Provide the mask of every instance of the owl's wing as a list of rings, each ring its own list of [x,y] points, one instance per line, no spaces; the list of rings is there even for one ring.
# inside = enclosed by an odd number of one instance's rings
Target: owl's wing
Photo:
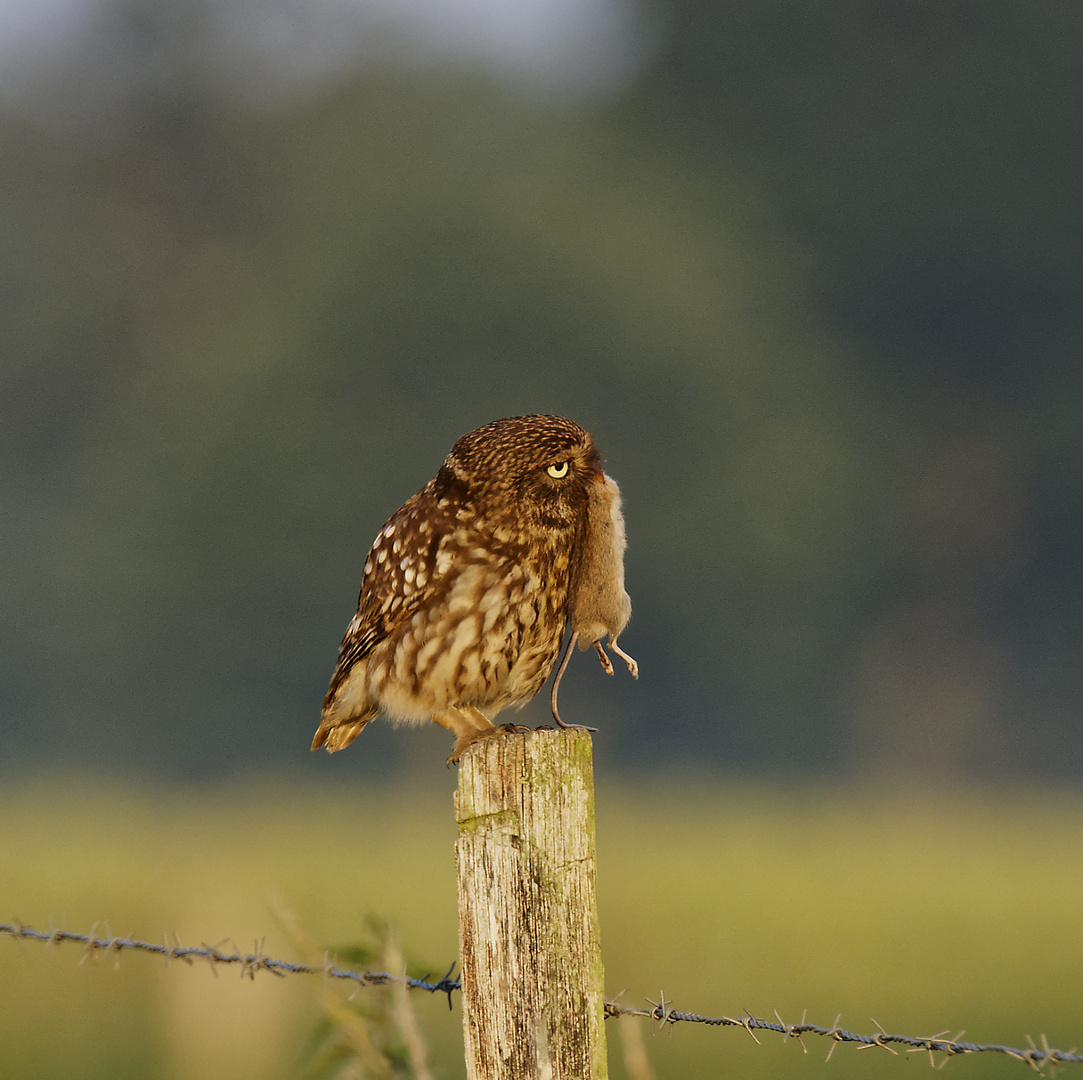
[[[439,586],[446,560],[437,560],[438,551],[446,543],[453,521],[436,504],[428,485],[391,517],[372,545],[365,562],[357,612],[348,627],[340,647],[338,660],[326,699],[325,708],[333,701],[339,688],[356,665],[424,605]]]
[[[359,610],[349,625],[340,647],[338,659],[328,694],[333,695],[337,687],[357,662],[365,658],[373,648],[390,633],[391,627],[386,625],[386,620],[379,619],[375,622],[365,619],[363,611]]]

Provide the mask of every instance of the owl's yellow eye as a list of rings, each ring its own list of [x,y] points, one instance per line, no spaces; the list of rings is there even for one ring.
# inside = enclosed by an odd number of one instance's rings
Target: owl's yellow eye
[[[551,465],[546,469],[549,476],[555,479],[559,479],[563,478],[568,474],[569,468],[569,462],[567,460]]]

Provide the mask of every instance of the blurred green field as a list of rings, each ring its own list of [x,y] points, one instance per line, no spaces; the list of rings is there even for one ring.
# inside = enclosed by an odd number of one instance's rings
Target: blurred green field
[[[844,1026],[923,1035],[965,1029],[967,1039],[1023,1044],[1028,1034],[1066,1049],[1083,1042],[1083,799],[1074,794],[967,790],[945,794],[770,787],[688,780],[600,783],[597,807],[601,917],[608,992],[633,1005],[664,992],[679,1008],[708,1013],[773,1015],[830,1024],[841,1011]],[[272,911],[286,903],[321,946],[335,949],[360,938],[368,912],[396,922],[413,974],[442,973],[457,953],[450,772],[428,787],[353,791],[270,779],[214,789],[130,788],[61,776],[10,785],[0,796],[0,916],[46,929],[48,922],[157,940],[175,931],[186,945],[235,941],[244,950],[264,936],[269,955],[301,958]],[[264,1080],[304,1075],[306,1041],[320,1014],[318,978],[260,976],[253,982],[136,954],[81,964],[77,945],[48,950],[2,937],[0,944],[0,1076],[14,1080],[60,1077]],[[657,1077],[898,1076],[929,1068],[928,1059],[840,1046],[827,1066],[825,1042],[807,1037],[808,1051],[767,1034],[759,1047],[741,1030],[682,1028],[643,1036]],[[443,999],[413,996],[437,1077],[462,1077],[460,1017]],[[1025,1076],[1023,1064],[985,1054],[948,1063],[958,1077]],[[625,1077],[616,1021],[607,1022],[612,1076]]]

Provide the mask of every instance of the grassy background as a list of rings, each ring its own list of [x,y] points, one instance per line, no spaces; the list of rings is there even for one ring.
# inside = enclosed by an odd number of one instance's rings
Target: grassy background
[[[873,1031],[873,1016],[889,1030],[918,1035],[965,1028],[969,1039],[1022,1044],[1028,1034],[1067,1049],[1083,1039],[1078,972],[1083,955],[1083,799],[1028,790],[886,791],[770,787],[686,777],[679,781],[600,783],[598,794],[599,889],[608,992],[634,1004],[663,990],[679,1007],[698,1012],[800,1017]],[[44,929],[49,921],[156,940],[175,930],[186,945],[233,940],[244,950],[265,935],[268,954],[296,960],[299,952],[272,912],[286,903],[323,947],[338,948],[360,938],[369,912],[396,922],[413,974],[441,973],[457,954],[451,794],[455,776],[428,773],[426,783],[357,791],[265,778],[205,790],[125,786],[59,775],[10,785],[0,797],[0,914]],[[0,1075],[16,1080],[43,1077],[277,1078],[303,1074],[306,1041],[319,1017],[319,979],[258,977],[255,982],[133,954],[80,965],[77,945],[56,951],[3,938],[0,948]],[[758,1047],[742,1031],[682,1028],[645,1038],[658,1077],[897,1076],[928,1068],[928,1059],[841,1047],[825,1067],[826,1043],[809,1037],[809,1054],[766,1034]],[[442,999],[414,997],[437,1076],[462,1076],[460,1017]],[[950,1062],[952,1073],[969,1077],[1024,1076],[1023,1064],[985,1055]],[[612,1075],[624,1077],[616,1021],[608,1024]]]

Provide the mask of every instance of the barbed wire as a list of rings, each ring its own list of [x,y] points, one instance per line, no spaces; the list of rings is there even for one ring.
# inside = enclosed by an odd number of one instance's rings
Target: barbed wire
[[[946,1039],[947,1030],[921,1038],[889,1032],[874,1020],[878,1030],[874,1035],[852,1032],[839,1026],[841,1013],[830,1028],[807,1022],[804,1013],[800,1022],[788,1024],[776,1013],[774,1022],[748,1013],[744,1017],[708,1016],[676,1010],[662,992],[658,1003],[648,998],[649,1008],[628,1007],[615,999],[605,1001],[605,1017],[635,1016],[657,1021],[660,1027],[685,1023],[744,1028],[758,1044],[757,1031],[767,1031],[797,1040],[807,1053],[802,1037],[808,1033],[833,1040],[826,1057],[829,1061],[838,1043],[854,1043],[859,1050],[879,1047],[897,1055],[896,1044],[908,1052],[927,1051],[932,1065],[936,1065],[935,1054],[945,1055],[937,1067],[942,1068],[951,1057],[983,1052],[996,1053],[1020,1060],[1040,1073],[1048,1064],[1051,1074],[1057,1065],[1083,1063],[1083,1055],[1075,1049],[1064,1051],[1049,1046],[1043,1034],[1040,1047],[1028,1036],[1029,1048],[960,1041],[964,1031]],[[114,955],[118,964],[121,952],[132,950],[150,953],[192,965],[196,959],[207,961],[213,972],[218,965],[238,966],[241,976],[253,979],[261,969],[282,978],[289,974],[313,974],[370,986],[401,984],[409,989],[445,993],[452,1008],[452,991],[461,990],[461,979],[453,978],[454,962],[442,978],[435,981],[384,972],[359,971],[338,966],[337,960],[329,954],[322,965],[295,963],[269,957],[263,951],[263,941],[258,941],[252,953],[224,952],[225,939],[215,945],[183,946],[175,934],[171,945],[167,936],[161,944],[111,935],[106,923],[106,937],[95,937],[96,925],[86,934],[51,927],[47,932],[16,922],[0,924],[0,934],[24,941],[37,941],[53,947],[66,941],[84,945],[84,954],[79,963],[104,953]]]
[[[662,992],[658,1002],[647,999],[652,1008],[637,1008],[623,1005],[615,1000],[607,1001],[605,1007],[606,1017],[631,1016],[647,1017],[663,1026],[683,1022],[717,1026],[743,1027],[757,1043],[756,1031],[770,1031],[799,1041],[807,1053],[807,1048],[801,1040],[806,1033],[824,1036],[833,1040],[827,1055],[828,1061],[839,1042],[857,1044],[858,1050],[879,1047],[898,1054],[891,1044],[900,1044],[909,1052],[916,1050],[929,1052],[930,1064],[935,1064],[934,1053],[946,1054],[938,1067],[942,1067],[950,1057],[979,1052],[1000,1053],[1023,1061],[1039,1072],[1048,1064],[1051,1068],[1064,1063],[1083,1063],[1083,1055],[1073,1050],[1062,1051],[1049,1046],[1045,1036],[1041,1036],[1042,1046],[1038,1046],[1028,1037],[1030,1048],[1022,1049],[1000,1044],[985,1044],[959,1041],[964,1031],[946,1039],[947,1031],[941,1031],[932,1036],[916,1037],[889,1032],[873,1019],[879,1031],[871,1035],[852,1032],[839,1026],[840,1013],[831,1028],[807,1022],[804,1013],[800,1022],[787,1025],[777,1013],[775,1022],[747,1014],[743,1017],[712,1017],[675,1010]]]
[[[106,924],[106,937],[95,937],[96,923],[88,935],[51,927],[49,931],[38,930],[17,922],[0,924],[0,935],[8,935],[18,939],[39,941],[54,947],[63,942],[72,942],[84,945],[84,954],[80,964],[88,957],[96,958],[100,953],[113,954],[118,964],[121,952],[134,950],[163,956],[167,962],[178,960],[191,965],[197,960],[206,960],[213,970],[219,965],[234,965],[239,967],[241,976],[254,979],[257,972],[263,970],[280,977],[290,974],[315,974],[372,986],[400,983],[411,989],[446,993],[450,1010],[452,991],[461,989],[460,981],[452,976],[456,963],[452,964],[441,979],[430,983],[427,976],[421,979],[384,972],[359,971],[338,966],[337,959],[329,954],[321,965],[296,963],[268,957],[263,951],[263,941],[257,941],[252,953],[222,951],[228,938],[213,945],[183,946],[175,934],[171,945],[167,935],[161,944],[110,935]]]

